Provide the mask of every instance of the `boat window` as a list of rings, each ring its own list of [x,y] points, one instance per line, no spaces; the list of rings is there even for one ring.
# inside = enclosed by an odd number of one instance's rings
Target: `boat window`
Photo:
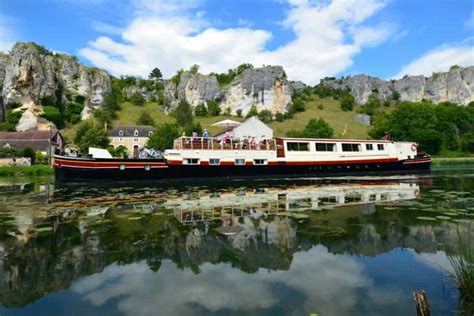
[[[290,151],[309,151],[309,143],[307,142],[288,142],[287,145],[287,150]]]
[[[316,148],[316,151],[332,152],[337,150],[335,150],[336,148],[335,143],[317,143],[315,144]]]
[[[267,165],[267,159],[254,159],[254,165]]]
[[[366,150],[373,150],[373,144],[366,144]]]
[[[384,149],[384,145],[382,144],[377,144],[377,148],[379,151],[383,151]]]
[[[235,159],[235,165],[245,165],[245,159]]]
[[[209,164],[212,165],[220,165],[220,159],[210,158],[209,160]]]
[[[360,144],[352,143],[343,143],[342,146],[342,150],[345,152],[359,152],[360,150]]]
[[[183,164],[191,165],[195,165],[199,164],[199,159],[195,158],[187,158],[183,159]]]

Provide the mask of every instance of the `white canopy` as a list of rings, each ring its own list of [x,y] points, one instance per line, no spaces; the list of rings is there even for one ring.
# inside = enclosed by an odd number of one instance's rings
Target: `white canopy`
[[[232,126],[237,126],[241,124],[240,122],[234,121],[229,119],[225,119],[225,120],[220,121],[213,124],[211,125],[214,126],[223,126],[227,127]]]

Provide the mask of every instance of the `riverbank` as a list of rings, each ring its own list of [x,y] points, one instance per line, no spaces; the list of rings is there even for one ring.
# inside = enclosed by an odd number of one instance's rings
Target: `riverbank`
[[[38,176],[53,175],[54,173],[53,168],[47,165],[33,165],[31,166],[4,166],[0,167],[0,177],[9,177],[16,176],[14,177],[29,176]]]

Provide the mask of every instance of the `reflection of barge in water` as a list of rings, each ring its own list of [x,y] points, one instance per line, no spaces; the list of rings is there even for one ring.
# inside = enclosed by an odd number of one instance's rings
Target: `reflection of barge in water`
[[[239,178],[268,176],[272,177],[285,176],[315,176],[341,174],[398,173],[422,171],[430,169],[431,157],[417,152],[417,143],[409,142],[395,142],[383,140],[353,140],[280,138],[257,141],[246,139],[230,139],[227,143],[211,138],[196,138],[182,137],[175,140],[174,148],[165,151],[162,159],[124,159],[102,158],[84,158],[55,155],[54,164],[56,179],[62,181],[123,180],[155,180],[189,178]]]

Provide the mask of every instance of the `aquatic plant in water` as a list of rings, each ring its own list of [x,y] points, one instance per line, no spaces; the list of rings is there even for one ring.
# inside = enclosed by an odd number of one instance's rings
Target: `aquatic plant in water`
[[[448,256],[449,261],[453,269],[451,276],[456,284],[459,290],[460,294],[460,308],[459,312],[463,315],[474,315],[474,254],[472,250],[468,245],[465,250],[463,255],[455,256]]]

